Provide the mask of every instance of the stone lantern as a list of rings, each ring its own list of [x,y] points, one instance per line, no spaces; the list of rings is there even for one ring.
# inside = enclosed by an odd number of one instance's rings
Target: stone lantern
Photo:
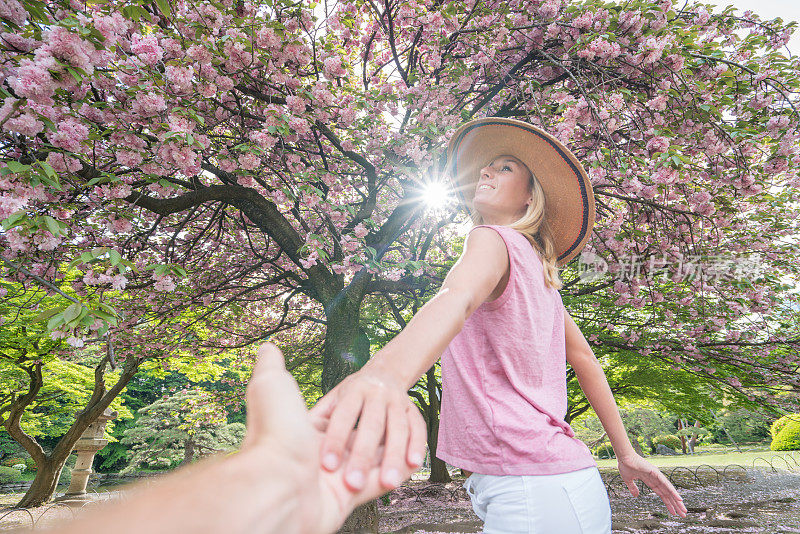
[[[75,444],[73,450],[77,455],[76,463],[71,473],[71,482],[64,496],[58,499],[68,501],[85,501],[90,499],[86,491],[88,479],[92,472],[92,465],[95,454],[109,442],[103,438],[107,422],[117,417],[117,412],[107,408],[94,422],[90,424]]]

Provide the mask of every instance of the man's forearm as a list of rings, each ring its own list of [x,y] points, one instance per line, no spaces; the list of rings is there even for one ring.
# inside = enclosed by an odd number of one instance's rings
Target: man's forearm
[[[400,382],[408,390],[438,359],[453,339],[462,329],[468,313],[469,304],[466,295],[446,290],[436,295],[421,308],[408,323],[405,328],[373,356],[363,368],[367,369],[376,367],[388,372]]]
[[[623,423],[616,403],[602,367],[595,357],[591,356],[581,359],[579,364],[573,366],[580,385],[584,393],[601,422],[611,442],[613,448],[618,459],[631,454],[635,453]]]
[[[122,501],[106,503],[88,512],[86,516],[55,531],[51,534],[77,534],[108,531],[110,524],[115,534],[166,533],[177,532],[247,534],[254,532],[271,533],[289,533],[310,532],[304,525],[298,497],[300,489],[291,477],[296,473],[285,473],[285,462],[262,455],[239,453],[229,457],[208,459],[135,489]]]

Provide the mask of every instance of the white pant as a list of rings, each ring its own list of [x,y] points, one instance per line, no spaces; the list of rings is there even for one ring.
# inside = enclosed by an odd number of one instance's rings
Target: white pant
[[[527,476],[509,475],[500,476],[473,473],[464,484],[475,512],[484,523],[484,534],[610,534],[612,525],[610,504],[606,490],[598,469],[593,466],[571,472],[552,475],[531,475]]]

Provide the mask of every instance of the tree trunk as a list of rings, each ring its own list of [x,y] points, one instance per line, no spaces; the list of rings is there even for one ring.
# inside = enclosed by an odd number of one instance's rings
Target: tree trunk
[[[355,371],[369,359],[369,342],[364,343],[365,333],[359,327],[359,305],[350,300],[344,295],[338,302],[326,308],[327,318],[327,326],[323,349],[322,391],[327,393],[347,376]],[[367,532],[377,532],[378,520],[377,499],[356,508],[346,520],[339,532],[345,533]]]
[[[691,454],[694,454],[694,450],[697,440],[697,433],[693,433],[689,441],[688,447]],[[695,428],[700,426],[700,422],[699,420],[695,420],[694,426]]]
[[[639,455],[643,457],[645,456],[638,439],[637,435],[629,431],[628,432],[630,441],[633,448],[635,452]]]
[[[652,436],[646,436],[645,439],[648,446],[651,454],[655,454],[656,452],[656,446],[654,442],[653,441]]]
[[[726,427],[722,427],[725,433],[729,440],[733,443],[737,450],[737,452],[742,452],[741,449],[734,439],[733,439],[731,435]]]
[[[358,507],[352,512],[338,532],[340,534],[376,534],[378,531],[378,513],[377,500],[373,500]]]
[[[436,452],[438,444],[439,417],[440,411],[440,401],[437,390],[438,382],[435,375],[435,364],[426,372],[426,385],[429,401],[429,413],[427,429],[428,442],[430,454],[431,473],[429,478],[429,482],[438,483],[446,483],[452,481],[444,461],[436,457]]]
[[[138,369],[139,363],[137,358],[132,357],[126,360],[125,366],[117,381],[110,389],[106,390],[105,381],[105,367],[108,362],[108,358],[103,359],[95,369],[95,381],[94,388],[85,408],[77,414],[75,420],[67,431],[56,444],[51,453],[47,454],[39,443],[21,428],[21,419],[24,412],[36,398],[43,384],[40,364],[26,370],[30,376],[29,391],[11,404],[8,417],[2,424],[11,437],[21,445],[34,459],[37,469],[36,477],[28,490],[16,506],[25,508],[43,505],[51,499],[56,487],[62,469],[74,446],[85,430],[102,414],[135,374]]]
[[[192,439],[188,439],[185,443],[184,456],[183,460],[181,461],[180,466],[188,465],[193,460],[194,456],[194,443]]]
[[[725,426],[721,425],[720,426],[725,433],[729,440],[733,443],[736,448],[738,452],[742,452],[740,448],[736,442],[733,439],[728,430]],[[719,418],[716,412],[714,411],[711,412],[713,416],[715,421],[719,424]]]
[[[346,377],[354,372],[359,367],[359,363],[369,360],[369,344],[363,343],[362,332],[359,328],[359,313],[358,306],[347,301],[347,297],[342,297],[337,306],[328,312],[327,318],[327,326],[323,349],[322,391],[325,395]]]
[[[687,454],[687,451],[686,438],[684,435],[680,435],[679,437],[681,441],[681,446],[683,454]],[[685,428],[685,425],[683,419],[679,418],[678,423],[678,430],[681,430]]]
[[[60,459],[56,459],[49,457],[44,462],[37,462],[37,473],[30,487],[16,506],[18,508],[30,508],[40,506],[49,502],[55,492],[58,481],[68,455]]]

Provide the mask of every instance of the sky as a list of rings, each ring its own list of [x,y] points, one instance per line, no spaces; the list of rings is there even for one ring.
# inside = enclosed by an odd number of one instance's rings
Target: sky
[[[717,5],[720,8],[714,10],[715,13],[721,12],[726,5],[732,5],[737,9],[736,13],[741,15],[747,10],[751,10],[757,14],[763,20],[770,20],[780,17],[784,22],[795,21],[800,23],[800,1],[796,0],[702,0],[713,5]],[[796,29],[792,37],[787,46],[793,55],[800,55],[800,29]],[[677,3],[678,8],[683,5],[682,1]]]

